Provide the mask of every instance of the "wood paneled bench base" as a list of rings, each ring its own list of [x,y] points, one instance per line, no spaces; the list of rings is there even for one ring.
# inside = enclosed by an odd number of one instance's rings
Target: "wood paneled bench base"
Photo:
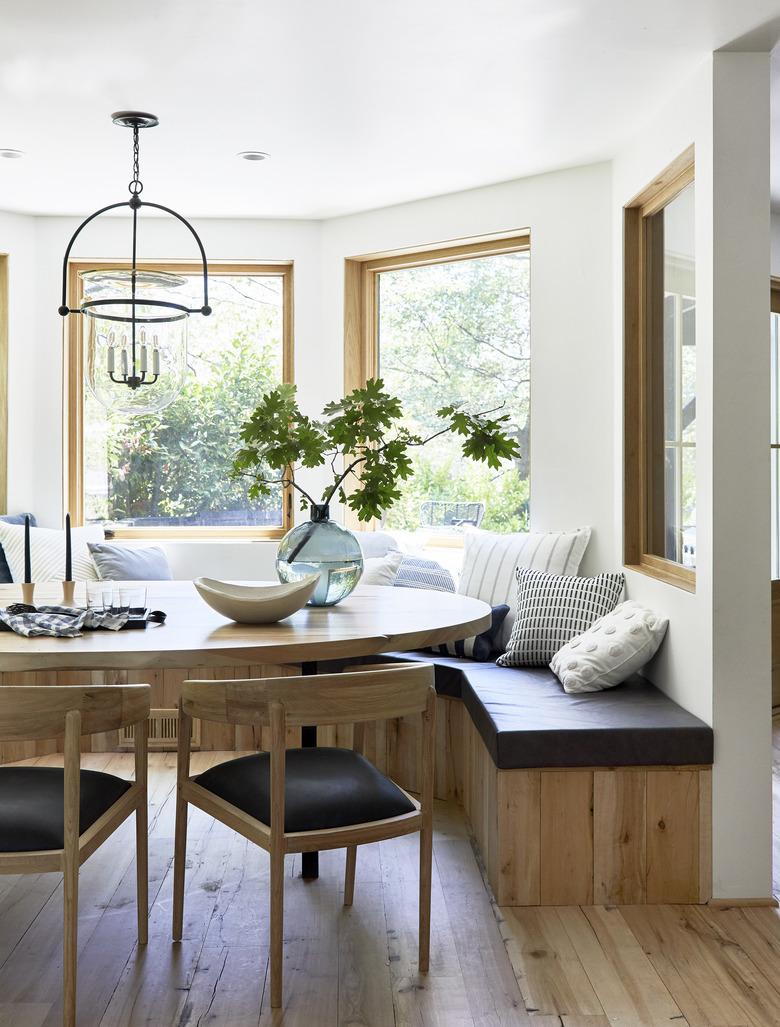
[[[461,701],[439,696],[437,714],[436,797],[455,798],[463,805],[486,869],[488,880],[500,906],[674,903],[705,903],[711,898],[711,768],[707,766],[498,770]],[[388,770],[401,785],[416,789],[418,769],[409,759],[415,750],[412,724],[401,721],[387,726]]]

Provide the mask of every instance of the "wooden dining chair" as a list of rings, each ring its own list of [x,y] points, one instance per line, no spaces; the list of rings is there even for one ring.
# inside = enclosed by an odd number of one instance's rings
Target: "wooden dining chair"
[[[189,802],[235,830],[270,853],[270,935],[271,1007],[282,1005],[284,859],[286,854],[343,847],[347,849],[345,904],[352,904],[357,845],[420,832],[419,970],[429,971],[433,792],[434,780],[435,695],[432,666],[410,665],[347,673],[253,680],[185,681],[181,691],[174,866],[173,939],[182,939],[187,817]],[[422,789],[420,802],[376,769],[362,754],[365,723],[407,716],[422,714]],[[191,718],[235,725],[270,726],[271,750],[218,764],[194,778],[189,776]],[[323,747],[285,749],[287,726],[350,724],[354,725],[353,749]]]
[[[22,766],[0,766],[0,874],[28,874],[55,871],[63,872],[64,914],[63,994],[63,1025],[74,1027],[76,1018],[78,899],[79,867],[133,811],[136,817],[138,944],[147,943],[148,914],[147,833],[147,721],[150,705],[150,686],[142,684],[122,686],[0,686],[0,742],[20,742],[64,737],[64,767]],[[106,773],[81,769],[80,736],[115,730],[135,724],[135,782]]]

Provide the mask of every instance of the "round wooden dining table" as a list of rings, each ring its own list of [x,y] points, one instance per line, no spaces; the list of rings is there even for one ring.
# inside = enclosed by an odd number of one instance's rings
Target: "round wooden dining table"
[[[95,670],[135,670],[234,664],[294,664],[366,656],[385,652],[417,649],[467,637],[488,629],[492,617],[489,605],[455,593],[381,586],[361,586],[340,604],[330,607],[306,607],[281,622],[267,625],[235,624],[210,608],[199,596],[190,581],[126,582],[128,588],[146,587],[148,607],[166,612],[165,624],[150,624],[145,630],[89,631],[76,638],[23,637],[10,632],[0,632],[0,672]],[[61,584],[36,585],[35,605],[61,602]],[[0,585],[0,608],[21,600],[20,585]],[[84,584],[76,584],[76,603],[84,603]],[[107,583],[108,587],[123,588],[123,583]]]
[[[77,638],[27,637],[0,631],[0,684],[20,683],[20,676],[38,683],[76,683],[78,672],[90,672],[89,680],[96,680],[96,673],[127,672],[129,680],[136,681],[174,669],[202,668],[298,666],[304,674],[315,673],[320,662],[419,649],[471,636],[490,628],[491,610],[486,603],[456,593],[382,586],[362,586],[336,607],[306,607],[281,622],[265,625],[236,624],[215,612],[200,598],[190,581],[126,582],[128,588],[146,587],[148,607],[166,613],[165,623],[148,625],[145,630],[87,631]],[[36,584],[35,605],[61,603],[63,589],[59,583]],[[0,585],[0,608],[21,600],[20,585]],[[304,861],[304,877],[317,877],[317,853],[310,853]],[[316,726],[302,729],[301,745],[317,745]],[[76,584],[76,604],[85,602],[85,584]],[[123,583],[111,582],[107,588],[122,589]],[[170,705],[170,692],[166,701],[157,704]]]

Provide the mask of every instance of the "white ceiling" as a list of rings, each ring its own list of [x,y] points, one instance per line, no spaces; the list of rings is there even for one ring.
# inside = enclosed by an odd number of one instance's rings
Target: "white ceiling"
[[[47,214],[82,214],[125,197],[130,174],[130,132],[111,125],[109,113],[127,107],[157,113],[161,125],[142,134],[142,174],[148,199],[172,205],[189,216],[327,217],[608,158],[650,109],[657,107],[704,55],[770,19],[779,9],[775,0],[463,0],[79,0],[0,0],[0,146],[26,150],[24,160],[0,160],[0,209]],[[272,160],[249,164],[234,155],[245,148],[270,151]]]

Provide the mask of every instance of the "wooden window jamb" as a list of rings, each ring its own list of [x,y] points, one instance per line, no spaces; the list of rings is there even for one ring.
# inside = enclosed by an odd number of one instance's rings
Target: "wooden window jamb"
[[[624,562],[627,567],[692,592],[696,590],[696,571],[656,554],[663,539],[649,537],[651,530],[663,530],[663,516],[659,516],[659,503],[663,504],[663,495],[650,487],[650,466],[657,466],[658,454],[655,450],[663,436],[648,420],[662,416],[662,404],[651,399],[663,395],[663,370],[661,361],[652,359],[654,345],[658,345],[658,333],[663,331],[663,289],[658,277],[664,272],[658,261],[658,234],[664,228],[653,216],[667,206],[695,177],[694,148],[690,147],[624,208]],[[650,302],[653,297],[661,299],[651,307]]]

